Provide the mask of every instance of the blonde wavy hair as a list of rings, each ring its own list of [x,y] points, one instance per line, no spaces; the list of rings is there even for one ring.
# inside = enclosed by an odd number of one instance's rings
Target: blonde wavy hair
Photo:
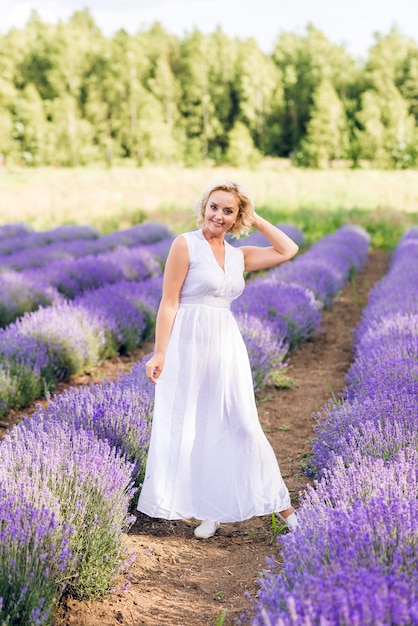
[[[239,209],[237,219],[234,225],[230,228],[228,232],[238,239],[242,235],[248,234],[253,224],[255,210],[253,200],[242,186],[232,181],[226,179],[215,182],[208,186],[194,204],[194,209],[198,217],[197,225],[200,229],[204,224],[204,220],[205,208],[209,198],[212,193],[219,190],[231,193],[237,198]]]

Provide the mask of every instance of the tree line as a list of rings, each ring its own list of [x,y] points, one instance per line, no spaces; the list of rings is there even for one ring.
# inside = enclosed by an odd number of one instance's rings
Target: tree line
[[[346,160],[355,167],[365,161],[382,168],[408,168],[418,165],[418,42],[393,29],[386,35],[377,34],[365,60],[354,59],[343,46],[332,43],[320,30],[309,24],[303,34],[281,33],[270,55],[262,52],[255,40],[231,38],[219,28],[207,36],[196,29],[180,38],[168,32],[158,23],[132,36],[122,29],[112,37],[103,36],[88,10],[75,12],[68,21],[53,25],[44,23],[34,11],[24,29],[12,29],[0,37],[0,152],[5,162],[13,164],[74,166],[98,162],[113,163],[128,160],[137,164],[176,163],[192,166],[206,161],[237,166],[256,164],[263,157],[290,157],[294,164],[305,167],[327,167],[337,160]]]

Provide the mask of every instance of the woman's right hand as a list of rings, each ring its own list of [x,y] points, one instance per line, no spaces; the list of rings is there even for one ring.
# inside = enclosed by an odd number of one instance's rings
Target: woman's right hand
[[[146,364],[146,376],[149,380],[155,384],[162,372],[164,365],[164,359],[157,355],[153,355],[150,360]]]

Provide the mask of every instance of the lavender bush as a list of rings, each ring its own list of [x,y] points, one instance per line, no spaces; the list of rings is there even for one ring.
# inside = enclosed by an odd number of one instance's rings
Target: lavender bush
[[[44,395],[46,391],[53,389],[58,381],[66,379],[72,374],[86,370],[119,351],[126,351],[136,347],[153,333],[156,314],[161,295],[162,275],[138,282],[120,283],[87,293],[72,303],[65,302],[25,315],[19,320],[0,331],[0,415],[5,415],[12,407],[24,407],[28,402]]]
[[[4,271],[0,276],[0,327],[4,327],[11,323],[26,312],[34,311],[43,306],[47,306],[59,301],[59,294],[54,288],[47,285],[37,284],[33,281],[19,273],[11,271]]]
[[[121,247],[111,251],[96,255],[91,255],[69,261],[60,261],[50,265],[42,272],[43,280],[54,287],[68,298],[72,299],[83,292],[101,287],[106,284],[111,284],[118,281],[127,280],[139,281],[161,273],[161,266],[157,259],[145,248],[133,248],[129,249]]]
[[[38,232],[32,231],[25,233],[18,234],[5,240],[0,240],[0,256],[5,256],[13,254],[16,251],[24,249],[39,248],[54,243],[62,244],[64,242],[77,240],[92,239],[98,238],[98,233],[96,229],[90,226],[70,225],[63,225],[52,229]]]
[[[360,447],[352,451],[351,459],[345,459],[341,456],[337,456],[331,469],[324,469],[322,477],[314,482],[314,486],[308,485],[300,500],[303,510],[308,509],[314,511],[326,510],[332,508],[354,513],[358,502],[366,503],[373,498],[381,498],[388,500],[393,498],[411,500],[416,499],[418,491],[418,452],[415,442],[407,444],[390,458],[390,462],[380,457],[364,455]]]
[[[51,624],[52,612],[65,587],[66,573],[73,563],[73,557],[70,545],[71,530],[64,524],[59,526],[54,513],[46,508],[39,508],[34,503],[26,501],[18,491],[12,493],[0,486],[0,623],[13,626],[40,626]]]
[[[159,298],[155,295],[156,291],[160,292],[162,281],[143,280],[139,282],[123,281],[88,292],[75,299],[74,303],[89,311],[99,319],[106,331],[110,352],[113,346],[114,353],[121,352],[128,352],[139,346],[141,342],[153,335],[156,315]]]
[[[134,305],[126,296],[129,287],[124,289],[120,283],[110,287],[106,286],[84,295],[75,301],[80,306],[96,315],[106,330],[106,342],[108,346],[107,354],[115,356],[119,352],[129,352],[139,345],[144,337],[147,326],[144,311]]]
[[[0,329],[0,415],[4,415],[13,407],[22,408],[30,401],[43,395],[45,390],[56,378],[56,374],[50,364],[47,345],[40,339],[20,334],[12,328],[7,332]]]
[[[143,373],[148,356],[135,364],[129,375],[122,375],[115,381],[107,381],[87,387],[73,388],[49,399],[48,407],[44,409],[39,407],[33,418],[47,422],[51,420],[70,424],[77,430],[90,430],[100,440],[104,440],[132,465],[132,477],[136,485],[139,486],[149,444],[150,430],[154,399],[154,386],[146,378]]]
[[[283,361],[289,349],[285,336],[278,336],[273,326],[257,317],[245,313],[236,315],[237,322],[244,340],[248,352],[251,368],[253,381],[254,391],[257,392],[268,382],[273,371],[284,366]]]
[[[56,383],[74,373],[79,373],[98,363],[106,354],[106,342],[105,331],[97,316],[88,310],[70,303],[63,303],[24,315],[21,319],[4,329],[0,329],[0,364],[5,374],[3,391],[7,396],[0,396],[0,410],[6,412],[13,406],[24,406],[30,401],[44,394],[47,389],[54,387]]]
[[[386,461],[396,457],[399,451],[413,445],[418,445],[418,423],[416,417],[418,413],[418,382],[415,381],[415,393],[405,393],[404,389],[374,392],[372,397],[343,402],[337,405],[330,403],[318,416],[318,421],[315,427],[315,438],[312,444],[312,455],[307,464],[307,473],[318,478],[328,469],[332,468],[339,458],[348,465],[359,450],[364,457],[381,458]]]
[[[53,512],[59,525],[66,528],[71,526],[73,531],[69,540],[74,560],[65,570],[67,589],[74,597],[85,598],[102,595],[110,589],[115,575],[127,558],[122,539],[122,534],[134,519],[127,513],[134,494],[132,476],[132,465],[104,440],[99,440],[91,430],[78,428],[68,422],[54,420],[39,413],[33,419],[27,418],[9,431],[0,445],[2,460],[0,471],[0,481],[8,493],[20,495],[30,502],[35,502]]]
[[[347,281],[366,262],[370,240],[366,231],[353,225],[346,225],[314,244],[309,250],[292,261],[270,271],[263,277],[255,278],[249,282],[243,295],[233,303],[233,310],[239,313],[245,312],[278,325],[278,333],[285,332],[290,351],[318,330],[321,308],[327,306]]]
[[[7,239],[20,237],[21,238],[34,231],[33,230],[32,227],[25,223],[8,223],[0,226],[0,241]]]
[[[321,305],[308,290],[298,285],[280,282],[267,276],[262,278],[253,280],[248,283],[244,292],[238,299],[233,302],[232,309],[235,314],[248,314],[269,323],[280,343],[287,341],[290,350],[294,348],[313,334],[319,327]]]
[[[403,389],[414,387],[414,383],[418,378],[418,312],[414,314],[392,314],[370,324],[367,332],[363,332],[356,342],[356,358],[349,370],[346,378],[348,386],[347,397],[371,396],[380,389],[396,388]]]
[[[107,235],[99,236],[97,232],[89,227],[64,227],[64,232],[57,229],[35,233],[31,236],[23,239],[21,237],[5,242],[0,239],[0,266],[18,270],[43,267],[57,260],[74,260],[89,255],[96,255],[108,252],[122,246],[127,248],[152,246],[159,242],[173,239],[173,234],[164,224],[149,222],[128,229],[115,231]]]
[[[263,235],[257,231],[254,230],[248,235],[239,239],[232,236],[227,236],[227,241],[234,246],[245,246],[245,245],[266,247],[271,245],[268,239]],[[303,246],[305,243],[305,237],[302,231],[294,225],[285,223],[283,224],[276,224],[276,227],[280,228],[284,232],[299,246]]]
[[[316,297],[324,306],[328,306],[347,281],[366,263],[370,241],[369,235],[362,228],[352,225],[346,225],[312,245],[310,249],[301,256],[296,258],[294,262],[285,264],[272,271],[272,275],[280,281],[295,283],[312,291]]]
[[[349,511],[331,508],[304,509],[301,517],[302,529],[279,539],[282,548],[283,570],[279,571],[274,559],[270,560],[269,569],[260,580],[260,591],[256,606],[256,614],[252,621],[253,626],[297,626],[301,624],[309,626],[336,625],[353,626],[409,626],[418,622],[418,601],[414,582],[418,574],[417,547],[418,499],[409,500],[392,496],[370,498],[367,502],[357,501]]]

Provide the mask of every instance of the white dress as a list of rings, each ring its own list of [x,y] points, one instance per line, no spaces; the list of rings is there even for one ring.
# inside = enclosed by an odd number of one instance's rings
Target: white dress
[[[225,242],[225,271],[217,263],[211,247],[200,229],[184,234],[189,250],[189,268],[182,290],[179,307],[168,344],[164,369],[156,385],[152,431],[144,481],[137,506],[138,510],[152,517],[167,519],[192,518],[222,522],[233,522],[284,510],[291,506],[289,492],[282,478],[275,454],[260,425],[255,401],[248,353],[234,317],[230,310],[231,302],[241,294],[244,288],[244,262],[242,250]]]

